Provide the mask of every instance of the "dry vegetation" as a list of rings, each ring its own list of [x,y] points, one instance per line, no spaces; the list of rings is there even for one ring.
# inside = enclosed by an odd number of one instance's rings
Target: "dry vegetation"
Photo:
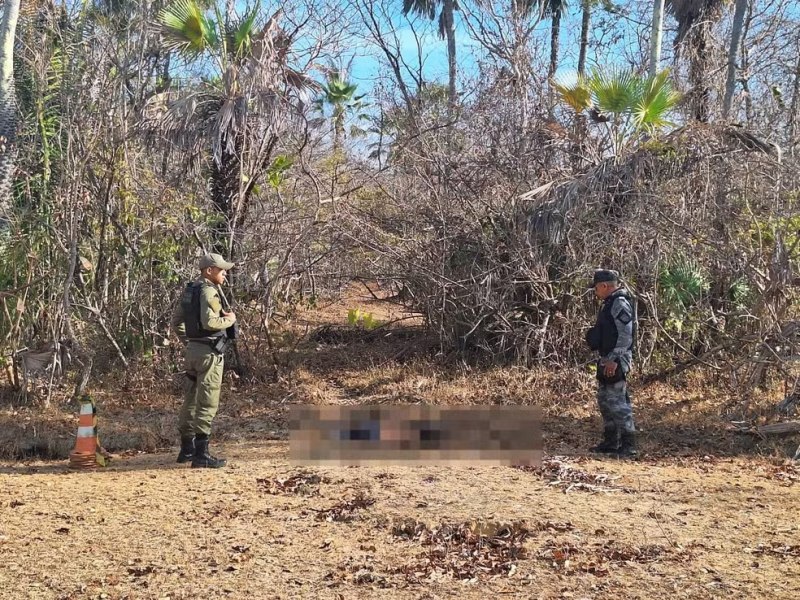
[[[174,414],[180,401],[176,389],[153,390],[130,381],[126,391],[105,383],[94,392],[99,404],[101,441],[117,454],[105,471],[70,474],[65,460],[47,461],[31,457],[1,464],[0,539],[0,582],[8,598],[191,598],[313,597],[482,598],[492,594],[539,598],[710,598],[795,597],[799,590],[796,506],[800,498],[800,470],[784,458],[796,439],[764,440],[729,430],[718,406],[740,401],[697,379],[636,387],[637,416],[643,431],[643,459],[636,463],[596,459],[585,452],[598,430],[591,374],[573,370],[554,375],[528,368],[444,368],[434,357],[436,345],[421,338],[359,341],[354,334],[348,342],[300,344],[282,383],[238,388],[230,378],[218,422],[220,451],[230,459],[230,467],[218,472],[199,472],[174,464]],[[288,462],[284,413],[295,397],[317,402],[537,403],[545,407],[545,462],[538,468],[465,467],[293,468]],[[2,427],[5,453],[13,442],[59,439],[67,450],[76,421],[72,409],[38,412],[4,407]],[[304,315],[317,331],[347,330],[345,310],[338,304],[299,316],[294,325],[305,331]],[[388,320],[402,316],[355,288],[345,302]]]
[[[28,2],[15,22],[19,0],[0,2],[0,166],[0,597],[16,599],[341,598],[798,598],[798,466],[789,460],[800,441],[800,163],[800,21],[791,0],[666,1],[667,20],[660,25],[651,2],[529,2],[354,0],[301,0],[240,15],[241,2],[152,1]],[[535,404],[543,408],[546,461],[538,468],[292,468],[287,459],[287,411],[290,404]],[[243,332],[227,362],[222,408],[213,425],[214,444],[231,464],[218,473],[187,469],[173,463],[182,383],[181,347],[168,331],[169,314],[200,253],[214,249],[236,261],[228,291]],[[587,455],[600,427],[584,330],[598,309],[585,287],[592,268],[618,268],[635,294],[640,326],[633,386],[642,459],[630,463]],[[75,442],[78,391],[84,386],[98,403],[100,442],[115,458],[98,472],[68,473],[66,459]],[[651,65],[642,43],[664,29],[664,57]],[[375,74],[366,82],[354,72],[363,51]],[[573,54],[588,77],[566,81]],[[440,34],[447,40],[445,57],[428,60]]]

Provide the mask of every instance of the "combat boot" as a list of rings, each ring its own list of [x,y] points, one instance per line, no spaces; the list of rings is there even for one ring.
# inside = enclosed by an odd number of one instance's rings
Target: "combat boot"
[[[622,431],[620,438],[620,446],[618,452],[619,458],[630,458],[634,459],[638,457],[638,452],[636,448],[636,434],[633,432]]]
[[[203,438],[197,437],[195,441],[195,452],[191,467],[196,468],[220,468],[225,466],[227,462],[225,459],[213,457],[208,450],[209,444],[209,440],[207,437]]]
[[[183,437],[181,440],[181,449],[177,458],[177,463],[185,463],[190,461],[193,459],[195,452],[195,438],[193,437]]]
[[[605,428],[603,441],[599,444],[591,449],[592,452],[599,453],[616,453],[618,449],[618,439],[616,426],[609,428]]]

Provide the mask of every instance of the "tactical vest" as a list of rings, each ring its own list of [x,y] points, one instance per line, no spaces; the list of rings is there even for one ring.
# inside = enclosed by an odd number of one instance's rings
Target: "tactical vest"
[[[612,312],[612,308],[615,300],[621,296],[628,300],[632,311],[632,341],[631,346],[626,350],[633,351],[637,332],[637,322],[635,312],[634,301],[625,289],[621,289],[616,291],[604,300],[603,305],[598,315],[596,323],[587,333],[587,340],[592,350],[596,350],[603,356],[607,355],[615,349],[617,345],[618,333]]]
[[[217,331],[204,329],[202,325],[200,304],[202,287],[206,285],[211,285],[204,282],[192,282],[187,285],[181,300],[184,318],[187,339],[219,338],[225,335],[225,331]]]

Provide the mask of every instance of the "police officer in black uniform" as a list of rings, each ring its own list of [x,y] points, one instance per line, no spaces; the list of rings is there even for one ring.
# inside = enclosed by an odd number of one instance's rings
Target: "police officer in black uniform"
[[[595,325],[587,331],[586,340],[591,349],[599,354],[597,365],[597,400],[604,424],[603,441],[591,450],[601,453],[616,453],[623,457],[637,457],[634,418],[626,380],[632,366],[633,350],[636,331],[636,318],[633,299],[621,285],[618,271],[600,269],[595,271],[591,286],[602,303]]]

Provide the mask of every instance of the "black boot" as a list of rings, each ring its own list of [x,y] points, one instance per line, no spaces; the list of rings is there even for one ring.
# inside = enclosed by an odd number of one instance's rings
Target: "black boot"
[[[621,434],[620,445],[618,453],[621,458],[638,458],[638,452],[636,448],[636,437],[635,432],[631,432],[623,431]]]
[[[177,458],[177,463],[185,463],[190,461],[193,459],[195,452],[195,439],[193,435],[192,437],[183,437],[181,440],[181,449]]]
[[[592,452],[599,453],[616,453],[618,449],[618,434],[616,427],[609,428],[604,428],[604,434],[603,441],[599,444],[591,449]]]
[[[220,468],[225,466],[227,461],[224,459],[219,459],[213,456],[208,452],[209,441],[208,437],[202,438],[198,436],[195,441],[195,453],[192,462],[192,468]]]

